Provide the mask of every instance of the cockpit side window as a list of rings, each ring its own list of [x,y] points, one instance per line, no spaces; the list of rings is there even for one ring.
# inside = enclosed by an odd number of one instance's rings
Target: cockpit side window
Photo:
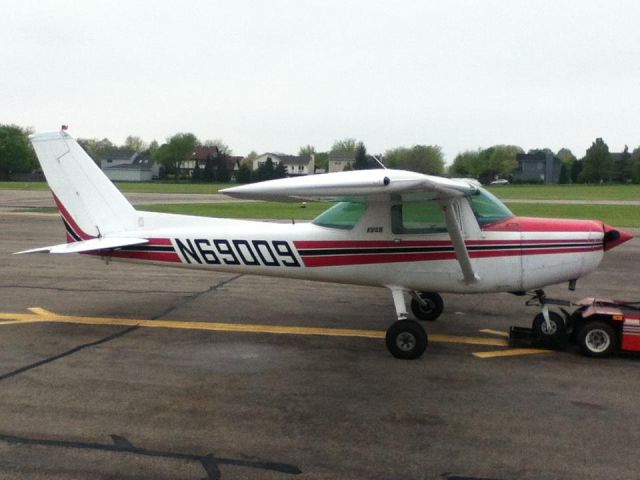
[[[433,201],[425,201],[423,202],[404,202],[391,207],[392,232],[395,234],[425,234],[447,232],[446,225],[442,211],[439,205]]]
[[[340,202],[330,208],[322,213],[312,221],[313,224],[324,227],[347,230],[352,230],[366,211],[367,205],[363,203],[351,202]]]
[[[512,212],[498,199],[491,193],[483,189],[477,189],[479,190],[468,196],[472,210],[481,228],[484,226],[496,223],[503,220],[514,216]]]

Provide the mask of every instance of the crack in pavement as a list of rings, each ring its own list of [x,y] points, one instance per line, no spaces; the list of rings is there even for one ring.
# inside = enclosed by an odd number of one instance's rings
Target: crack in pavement
[[[143,456],[195,461],[200,463],[206,472],[208,480],[217,480],[221,478],[221,472],[218,465],[230,465],[294,475],[298,475],[303,472],[295,465],[266,461],[259,459],[238,459],[222,457],[216,457],[210,453],[204,455],[147,449],[135,446],[126,438],[115,434],[111,434],[112,444],[92,442],[72,441],[32,438],[0,433],[0,441],[12,445],[24,445],[71,449],[104,451],[109,452],[134,454]]]
[[[0,382],[11,378],[28,371],[66,357],[85,349],[103,344],[127,334],[140,328],[139,326],[132,326],[97,340],[79,345],[59,354],[54,355],[33,363],[0,375]],[[194,293],[184,298],[176,304],[171,306],[161,313],[153,317],[152,320],[157,320],[177,309],[195,300],[206,293],[214,292],[228,284],[243,276],[243,274],[239,274],[219,282],[206,290]]]
[[[79,345],[73,348],[61,353],[19,368],[7,373],[0,375],[0,381],[2,381],[13,377],[25,372],[60,359],[68,356],[85,349],[105,343],[125,335],[139,328],[137,325],[132,327],[129,327],[95,341]]]
[[[222,281],[212,286],[206,290],[194,293],[183,298],[183,300],[172,306],[168,308],[164,311],[158,315],[152,317],[152,320],[157,320],[165,316],[179,308],[191,302],[197,300],[201,296],[208,293],[214,292],[226,285],[238,279],[245,274],[237,274],[237,275]]]

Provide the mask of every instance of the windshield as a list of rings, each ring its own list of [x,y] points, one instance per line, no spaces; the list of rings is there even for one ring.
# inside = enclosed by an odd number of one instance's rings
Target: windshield
[[[330,208],[322,213],[312,221],[313,224],[324,227],[342,229],[348,230],[352,229],[362,216],[366,210],[366,205],[362,203],[348,202],[340,202]]]
[[[478,222],[481,227],[492,224],[513,216],[513,214],[501,201],[492,194],[481,188],[478,191],[468,196],[471,207]]]

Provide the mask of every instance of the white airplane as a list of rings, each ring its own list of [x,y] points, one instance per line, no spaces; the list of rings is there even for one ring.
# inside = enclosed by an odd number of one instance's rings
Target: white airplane
[[[384,169],[342,172],[268,181],[225,189],[224,193],[235,198],[273,200],[328,200],[338,202],[311,222],[290,224],[212,218],[137,211],[65,130],[31,135],[31,140],[66,229],[67,243],[29,250],[20,253],[47,252],[53,254],[80,253],[94,255],[107,261],[119,260],[251,274],[383,287],[390,289],[398,318],[386,332],[386,346],[395,357],[409,359],[420,357],[427,346],[427,334],[419,323],[408,318],[407,298],[415,318],[431,321],[440,315],[444,305],[438,292],[473,293],[504,292],[520,293],[569,280],[571,286],[578,278],[595,270],[602,259],[603,252],[632,238],[629,234],[596,221],[523,218],[514,216],[504,204],[472,180],[454,180],[405,171]],[[550,336],[556,327],[547,312],[537,329]]]

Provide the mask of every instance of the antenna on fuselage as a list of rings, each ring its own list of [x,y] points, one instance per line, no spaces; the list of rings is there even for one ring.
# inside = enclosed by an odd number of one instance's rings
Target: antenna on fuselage
[[[387,168],[378,157],[379,156],[373,155],[370,156],[384,169],[388,169]]]

